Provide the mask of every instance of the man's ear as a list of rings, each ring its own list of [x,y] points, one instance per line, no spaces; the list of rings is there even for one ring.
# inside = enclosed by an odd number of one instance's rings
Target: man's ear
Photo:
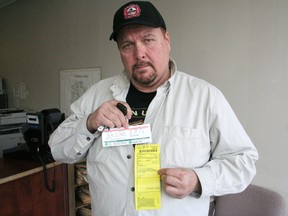
[[[169,47],[169,52],[171,50],[170,41],[170,37],[168,31],[166,31],[164,37],[164,38],[167,42]]]

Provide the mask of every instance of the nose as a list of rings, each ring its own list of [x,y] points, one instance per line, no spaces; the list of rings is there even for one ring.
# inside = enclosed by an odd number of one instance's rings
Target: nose
[[[142,44],[137,44],[135,47],[135,51],[134,53],[136,60],[143,60],[145,58],[146,54],[146,49],[144,45]]]

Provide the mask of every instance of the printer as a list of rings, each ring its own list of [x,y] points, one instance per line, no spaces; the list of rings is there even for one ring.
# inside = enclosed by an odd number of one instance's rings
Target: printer
[[[22,109],[13,108],[9,109],[0,109],[0,159],[3,155],[4,150],[18,146],[20,144],[25,143],[25,141],[22,133],[21,130],[23,126],[26,122],[26,113],[27,112]]]
[[[54,161],[48,143],[49,138],[52,133],[59,125],[64,119],[64,112],[62,115],[59,109],[54,108],[52,109],[46,109],[39,112],[27,112],[25,118],[25,122],[22,126],[20,130],[24,143],[8,149],[3,150],[3,158],[7,157],[28,160],[38,161],[42,161],[46,163]]]

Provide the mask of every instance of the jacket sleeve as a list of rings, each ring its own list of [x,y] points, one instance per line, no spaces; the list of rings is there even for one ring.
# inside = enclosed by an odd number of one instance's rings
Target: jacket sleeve
[[[51,152],[55,160],[67,163],[74,163],[84,159],[87,155],[89,149],[96,139],[101,134],[94,133],[96,134],[91,134],[88,130],[86,126],[87,119],[90,114],[97,108],[98,104],[92,100],[97,90],[97,86],[92,88],[91,88],[86,92],[76,101],[70,106],[72,113],[69,117],[64,120],[53,133],[50,138],[48,143],[51,149]]]
[[[200,181],[202,188],[202,192],[201,196],[211,196],[213,195],[217,196],[232,193],[237,193],[243,191],[251,182],[256,172],[255,162],[258,160],[258,153],[255,147],[243,128],[230,106],[220,91],[215,91],[215,100],[211,109],[211,114],[209,122],[209,132],[211,148],[211,154],[209,162],[204,165],[203,167],[195,169]]]
[[[91,134],[87,129],[86,125],[87,117],[80,119],[74,114],[70,116],[54,131],[49,140],[49,143],[53,157],[57,161],[68,163],[74,163],[84,159],[85,158],[90,147],[93,143],[95,138],[98,137],[94,134]]]

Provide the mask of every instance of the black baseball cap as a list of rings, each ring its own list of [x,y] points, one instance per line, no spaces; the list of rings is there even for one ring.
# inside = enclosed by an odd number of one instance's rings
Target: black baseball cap
[[[114,16],[113,25],[113,31],[110,37],[110,40],[117,40],[117,35],[120,30],[125,26],[132,24],[137,24],[144,25],[157,28],[157,27],[161,27],[165,29],[166,31],[166,25],[163,18],[159,12],[152,3],[151,3],[147,1],[132,1],[128,3],[127,3],[118,9]]]

